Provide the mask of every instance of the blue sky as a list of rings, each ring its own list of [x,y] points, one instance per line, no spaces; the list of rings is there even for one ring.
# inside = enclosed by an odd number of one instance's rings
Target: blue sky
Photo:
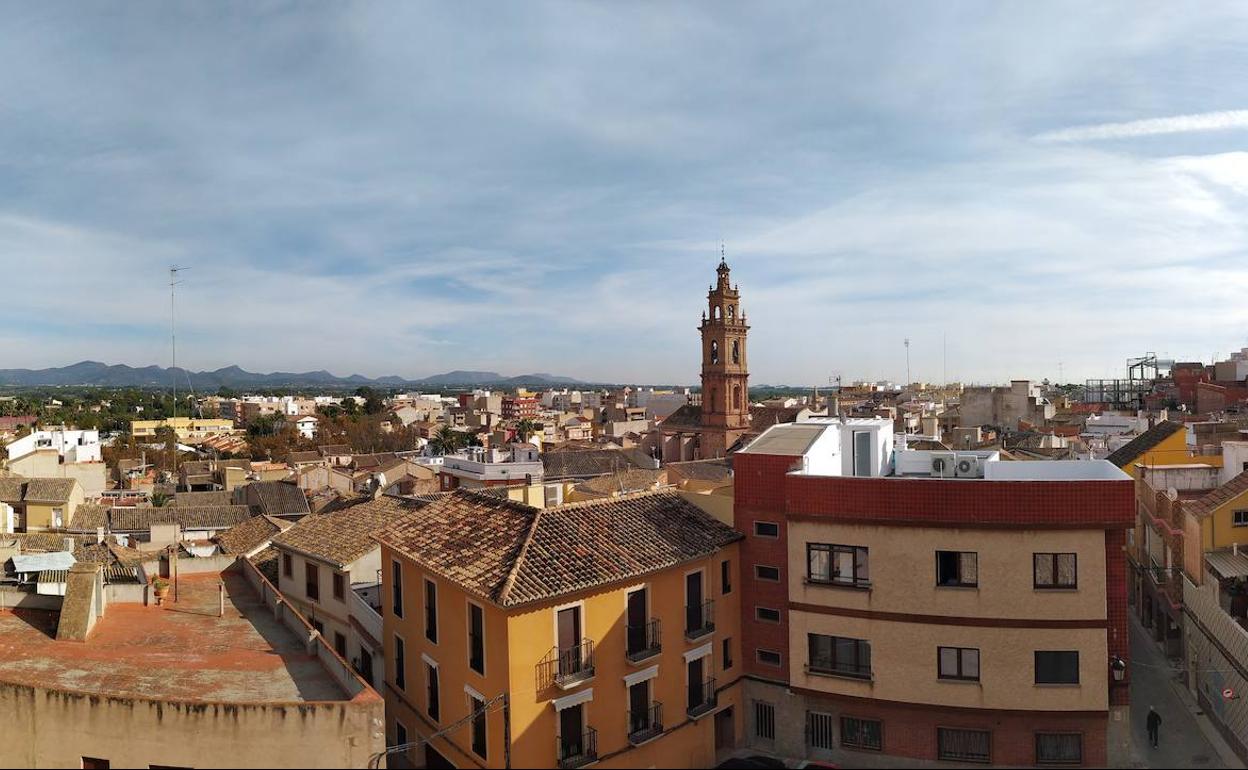
[[[57,366],[86,358],[139,365],[168,362],[167,265],[190,265],[180,289],[180,364],[417,377],[456,368],[551,372],[605,381],[696,382],[697,322],[723,239],[750,321],[753,383],[904,377],[906,336],[915,378],[999,381],[1017,378],[1119,376],[1127,357],[1150,351],[1196,361],[1248,345],[1248,14],[1241,5],[942,3],[115,3],[9,4],[0,31],[0,265],[8,288],[0,308],[0,354],[6,366]]]

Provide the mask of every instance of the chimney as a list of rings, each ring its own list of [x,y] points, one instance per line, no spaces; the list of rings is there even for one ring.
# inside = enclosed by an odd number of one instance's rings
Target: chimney
[[[65,551],[72,554],[75,550],[76,542],[73,538],[68,536],[63,538],[63,547]]]
[[[96,527],[96,543],[99,544],[104,543],[105,531],[104,527]]]

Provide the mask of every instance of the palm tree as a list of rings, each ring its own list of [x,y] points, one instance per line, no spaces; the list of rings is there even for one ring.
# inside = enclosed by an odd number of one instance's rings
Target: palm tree
[[[540,428],[535,422],[528,418],[524,418],[519,420],[516,426],[516,433],[519,443],[526,443],[532,435],[537,432]]]
[[[438,429],[430,440],[429,445],[431,452],[436,455],[452,454],[463,446],[464,438],[462,433],[453,429],[448,425],[442,425]]]

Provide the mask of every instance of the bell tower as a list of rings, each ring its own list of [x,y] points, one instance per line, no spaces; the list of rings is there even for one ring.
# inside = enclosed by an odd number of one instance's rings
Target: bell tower
[[[704,311],[700,327],[702,342],[702,394],[700,444],[700,454],[703,459],[725,456],[728,448],[750,428],[747,357],[747,336],[749,327],[740,304],[739,289],[730,283],[730,269],[721,253],[721,261],[717,269],[717,283],[708,291],[708,310]]]

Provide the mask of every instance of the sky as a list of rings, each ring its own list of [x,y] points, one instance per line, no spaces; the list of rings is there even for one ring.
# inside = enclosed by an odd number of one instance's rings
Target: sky
[[[1243,4],[916,2],[649,3],[4,2],[0,59],[0,367],[52,367],[84,360],[169,365],[169,265],[187,266],[178,286],[178,363],[192,369],[305,370],[418,377],[454,369],[552,373],[605,382],[696,383],[700,364],[697,327],[722,246],[750,322],[751,383],[824,384],[831,378],[890,380],[911,380],[980,382],[1125,376],[1125,359],[1147,353],[1203,362],[1248,345],[1248,12]]]

